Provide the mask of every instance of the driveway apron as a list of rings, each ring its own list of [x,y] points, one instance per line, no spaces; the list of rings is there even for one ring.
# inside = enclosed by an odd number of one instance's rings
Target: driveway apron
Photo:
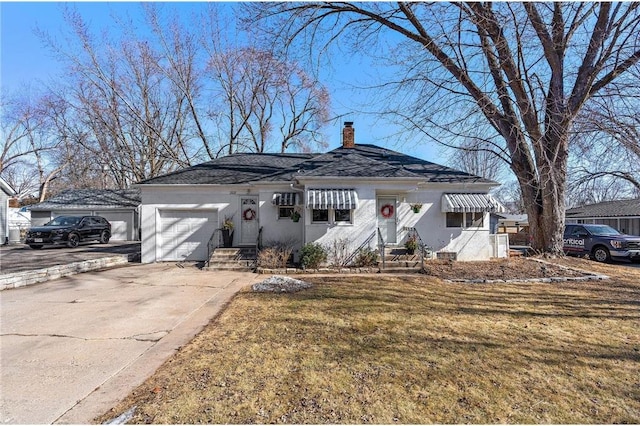
[[[181,268],[173,263],[130,266],[111,270],[82,274],[29,287],[0,292],[0,422],[29,424],[74,423],[87,423],[113,406],[150,375],[181,346],[191,340],[223,307],[238,290],[260,280],[256,274],[228,272],[206,272],[191,266]]]

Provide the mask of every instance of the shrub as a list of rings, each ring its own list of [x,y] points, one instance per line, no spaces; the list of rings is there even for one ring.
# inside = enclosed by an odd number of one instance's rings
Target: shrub
[[[357,267],[363,267],[376,266],[378,261],[378,252],[368,247],[366,248],[360,248],[358,251],[354,260],[354,265]]]
[[[293,251],[293,246],[295,245],[295,241],[291,240],[292,241],[278,241],[268,242],[264,248],[258,252],[257,261],[258,267],[270,269],[281,268],[286,268],[287,265]]]
[[[340,268],[346,266],[348,262],[350,253],[348,251],[350,243],[350,239],[344,238],[342,239],[334,239],[329,249],[328,258],[332,267],[336,267]]]
[[[321,244],[317,243],[308,243],[302,247],[301,254],[301,262],[303,267],[311,269],[317,269],[321,264],[327,260],[327,251]]]

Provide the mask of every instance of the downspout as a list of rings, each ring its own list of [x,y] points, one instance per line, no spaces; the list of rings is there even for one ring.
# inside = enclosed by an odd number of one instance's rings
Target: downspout
[[[303,232],[301,245],[304,246],[306,243],[306,233],[307,225],[306,227],[307,219],[307,214],[303,214]],[[293,186],[297,183],[299,186],[299,182],[298,181],[294,179],[295,182],[290,184],[291,191],[292,190],[304,194],[304,189],[300,189]],[[304,202],[303,204],[303,208],[306,212],[306,208],[304,208]]]
[[[9,196],[6,200],[5,205],[5,240],[2,245],[8,245],[9,243],[9,202],[10,198]]]

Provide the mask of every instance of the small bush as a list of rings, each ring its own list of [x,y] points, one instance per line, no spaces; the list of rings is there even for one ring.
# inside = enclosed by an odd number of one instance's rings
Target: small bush
[[[263,268],[271,269],[282,268],[286,267],[288,256],[285,257],[284,253],[276,248],[272,247],[268,247],[263,249],[259,251],[257,258],[257,263],[258,267]]]
[[[378,252],[368,247],[359,249],[354,260],[354,265],[357,267],[365,267],[376,266],[378,261]]]
[[[341,239],[334,239],[329,249],[328,257],[330,265],[333,267],[341,268],[347,266],[350,254],[348,250],[350,245],[350,240],[346,238]]]
[[[303,268],[316,269],[323,263],[327,261],[327,251],[321,244],[317,243],[309,243],[302,247],[301,254],[301,261]]]
[[[267,243],[267,246],[258,252],[257,261],[258,267],[270,269],[282,268],[286,268],[289,260],[293,251],[293,247],[296,241],[275,241]]]

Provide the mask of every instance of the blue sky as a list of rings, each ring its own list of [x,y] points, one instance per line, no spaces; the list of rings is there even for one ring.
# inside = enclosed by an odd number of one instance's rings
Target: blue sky
[[[0,47],[1,62],[0,85],[3,91],[15,92],[19,90],[23,90],[36,81],[47,81],[61,74],[61,65],[53,58],[34,32],[38,28],[53,35],[60,34],[64,27],[62,15],[62,3],[52,2],[1,2],[0,7],[1,30]],[[399,129],[365,114],[352,111],[368,101],[367,95],[353,89],[351,85],[366,85],[366,71],[361,68],[367,64],[361,58],[343,59],[349,55],[340,55],[338,61],[334,60],[332,70],[327,69],[321,77],[332,96],[332,116],[346,115],[342,118],[336,120],[324,130],[332,149],[340,144],[342,121],[355,121],[356,142],[377,144],[442,164],[447,164],[446,155],[442,155],[442,148],[434,144],[427,145],[423,144],[399,143],[392,137]],[[109,27],[113,13],[120,15],[128,13],[134,18],[140,11],[139,3],[117,2],[80,2],[72,4],[89,24],[94,32]],[[166,6],[177,7],[186,14],[193,8],[200,8],[204,3],[171,3]]]

